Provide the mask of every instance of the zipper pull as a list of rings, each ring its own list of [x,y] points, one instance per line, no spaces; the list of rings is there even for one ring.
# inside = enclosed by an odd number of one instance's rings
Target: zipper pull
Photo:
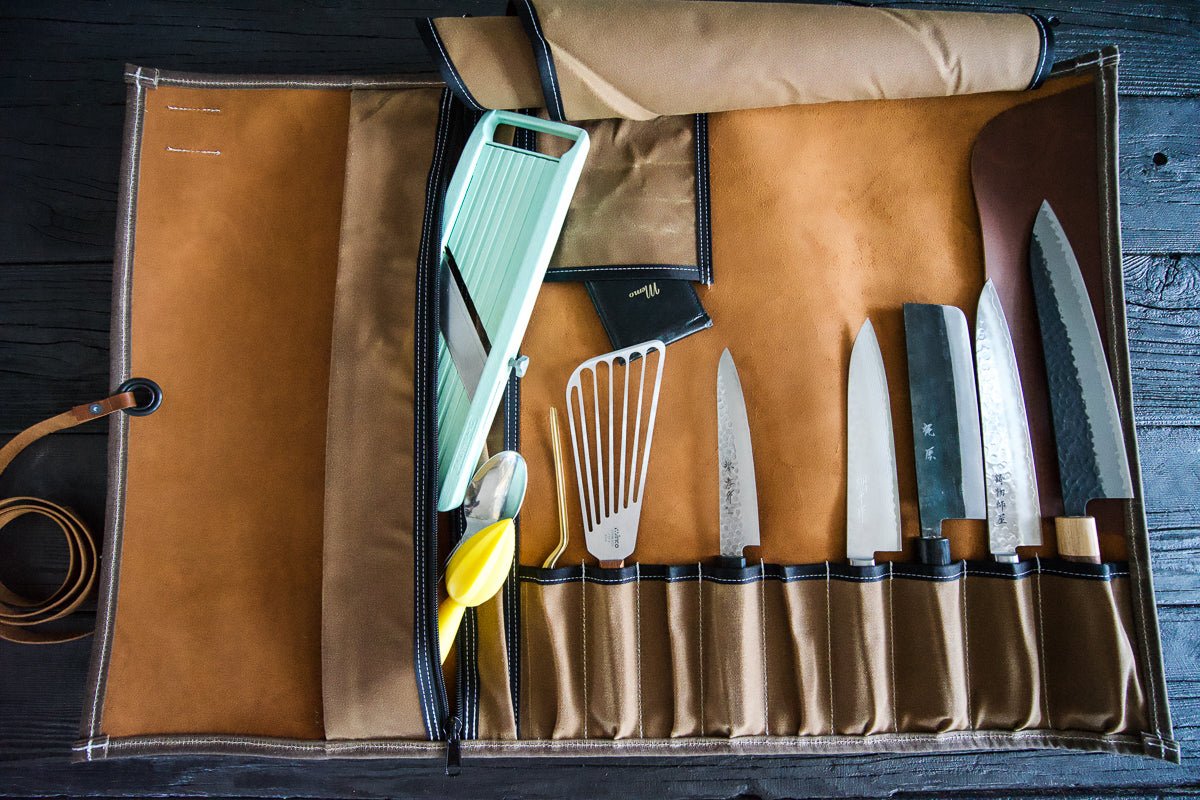
[[[461,771],[461,749],[460,745],[461,723],[457,716],[451,716],[447,722],[448,733],[447,744],[447,757],[445,771],[446,776],[458,776]]]

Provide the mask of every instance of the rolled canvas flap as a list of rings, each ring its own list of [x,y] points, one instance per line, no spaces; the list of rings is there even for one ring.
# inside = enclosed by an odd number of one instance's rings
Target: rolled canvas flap
[[[1052,38],[1047,22],[1035,15],[947,12],[780,3],[692,2],[685,0],[519,0],[511,5],[518,18],[447,18],[425,21],[422,31],[449,87],[472,106],[510,108],[545,105],[551,118],[577,120],[617,117],[643,120],[663,116],[845,100],[912,98],[1024,89],[1038,85],[1050,69]]]

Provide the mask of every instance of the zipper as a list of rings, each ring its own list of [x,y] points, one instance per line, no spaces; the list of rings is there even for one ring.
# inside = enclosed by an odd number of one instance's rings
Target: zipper
[[[447,721],[447,753],[445,771],[446,776],[458,776],[461,772],[461,748],[460,744],[461,722],[460,718],[452,715]]]
[[[431,378],[417,381],[417,423],[416,427],[417,473],[415,566],[418,606],[425,606],[417,624],[424,625],[415,638],[416,677],[429,737],[433,740],[449,739],[451,726],[448,697],[440,663],[437,618],[437,488],[436,481],[437,443],[436,382],[438,351],[439,303],[433,302],[440,287],[437,253],[441,235],[441,201],[444,187],[445,159],[452,104],[448,90],[444,90],[438,117],[435,149],[428,182],[425,215],[425,236],[418,275],[417,319],[424,322],[417,331],[416,363],[418,375],[430,375],[421,367],[432,366]]]

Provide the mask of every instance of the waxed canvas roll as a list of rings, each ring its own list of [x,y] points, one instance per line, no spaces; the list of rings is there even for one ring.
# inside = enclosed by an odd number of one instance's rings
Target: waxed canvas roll
[[[790,581],[769,581],[766,587],[768,626],[769,728],[772,735],[826,735],[835,733],[831,713],[832,699],[832,677],[830,661],[830,587],[827,577]],[[786,655],[775,655],[781,647],[786,650]]]
[[[890,591],[896,725],[901,731],[942,733],[970,728],[967,656],[963,617],[963,579],[965,564],[961,562],[944,576],[927,577],[917,565],[894,565],[888,581]]]
[[[1042,21],[1020,14],[941,12],[784,3],[686,2],[682,0],[518,0],[513,6],[536,66],[521,56],[517,21],[439,18],[426,24],[431,53],[451,85],[465,100],[486,107],[519,107],[489,103],[527,103],[538,85],[552,119],[579,120],[619,117],[629,119],[844,100],[927,97],[1029,88],[1049,66],[1048,29]]]
[[[424,736],[413,658],[396,656],[411,653],[414,631],[413,550],[413,476],[415,271],[421,236],[426,177],[411,165],[428,161],[433,150],[441,91],[433,86],[420,91],[351,91],[346,162],[328,385],[329,409],[325,449],[324,529],[322,567],[321,675],[326,735],[335,739]]]
[[[1040,728],[1045,724],[1041,650],[1042,629],[1036,576],[1015,577],[1006,565],[985,564],[971,566],[965,584],[965,641],[967,645],[971,719],[974,727],[987,730],[1023,730]]]
[[[830,656],[830,712],[835,733],[855,735],[897,731],[894,686],[894,660],[891,622],[893,618],[891,583],[877,577],[887,571],[882,568],[870,568],[847,579],[827,579],[829,617],[827,646]]]
[[[521,739],[566,739],[586,737],[585,720],[588,716],[585,691],[583,594],[582,579],[576,569],[545,570],[539,578],[521,581],[522,653]]]
[[[711,255],[708,251],[707,230],[698,217],[707,210],[705,158],[708,144],[702,139],[704,120],[690,114],[642,122],[616,119],[590,121],[581,125],[589,134],[590,147],[588,161],[575,192],[547,274],[547,280],[620,279],[650,275],[706,282],[711,280]],[[538,135],[538,150],[559,157],[570,142],[562,137]]]
[[[1045,653],[1046,726],[1057,729],[1113,732],[1146,730],[1146,698],[1137,664],[1137,645],[1132,636],[1129,587],[1125,571],[1102,564],[1091,578],[1065,572],[1050,561],[1037,574]]]
[[[768,683],[763,579],[759,568],[755,566],[740,570],[722,570],[702,580],[701,629],[702,633],[701,664],[704,695],[702,724],[706,735],[724,737],[767,734]]]

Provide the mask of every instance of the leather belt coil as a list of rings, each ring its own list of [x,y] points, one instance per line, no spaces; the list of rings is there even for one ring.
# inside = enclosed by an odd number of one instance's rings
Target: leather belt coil
[[[66,540],[68,556],[67,570],[60,586],[47,597],[40,599],[26,598],[0,582],[0,638],[14,643],[49,644],[71,641],[90,635],[90,630],[64,632],[39,630],[37,626],[65,618],[78,609],[89,597],[97,579],[98,546],[96,538],[76,513],[60,505],[34,497],[14,497],[0,500],[0,531],[15,520],[31,515],[43,516],[57,527]],[[137,410],[142,407],[132,390],[119,392],[102,400],[82,405],[36,424],[17,435],[0,450],[0,474],[30,444],[48,435],[121,411]]]

